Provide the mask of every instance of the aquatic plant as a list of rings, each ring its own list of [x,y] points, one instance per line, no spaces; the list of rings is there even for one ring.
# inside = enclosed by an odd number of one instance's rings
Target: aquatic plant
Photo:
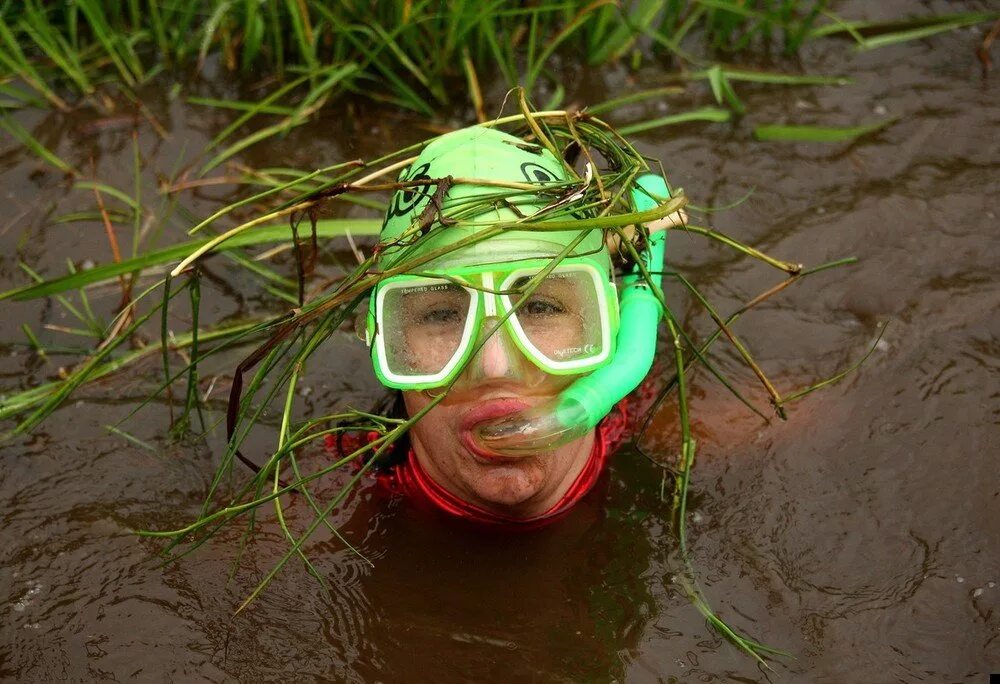
[[[0,4],[0,92],[7,97],[0,107],[10,109],[39,104],[36,95],[55,108],[68,111],[79,100],[106,112],[122,107],[116,97],[123,96],[157,127],[135,92],[172,69],[174,87],[193,69],[200,73],[209,65],[248,77],[264,71],[273,90],[252,102],[189,95],[190,103],[242,112],[210,145],[217,152],[202,168],[205,173],[246,147],[304,124],[338,96],[376,100],[433,117],[445,107],[470,106],[480,122],[485,121],[487,97],[480,84],[489,83],[524,87],[531,96],[546,97],[545,110],[559,107],[565,97],[564,79],[578,67],[626,60],[633,69],[650,60],[666,60],[681,68],[681,78],[705,78],[725,110],[699,110],[670,115],[654,125],[694,120],[719,121],[745,110],[731,82],[762,79],[772,83],[803,84],[802,75],[737,73],[714,62],[752,50],[794,54],[806,41],[846,35],[861,49],[874,49],[998,18],[995,11],[934,15],[889,22],[850,21],[827,10],[825,0],[641,0],[623,3],[608,0],[526,3],[463,0],[455,2],[396,0],[375,3],[269,0],[151,1],[70,0],[56,4],[27,0]],[[280,118],[224,148],[223,143],[242,125],[260,116]]]
[[[111,71],[124,86],[133,87],[154,77],[163,67],[191,65],[201,71],[210,57],[229,70],[248,74],[260,69],[283,75],[305,74],[316,93],[326,80],[339,80],[338,89],[387,100],[429,114],[450,100],[448,83],[461,77],[477,83],[481,75],[493,82],[498,74],[511,86],[521,83],[530,91],[539,78],[554,76],[550,57],[561,51],[569,59],[594,65],[644,52],[686,53],[681,44],[694,42],[733,54],[758,43],[778,43],[785,52],[794,52],[811,33],[826,4],[823,0],[756,0],[747,3],[730,0],[660,0],[621,4],[609,0],[531,3],[404,1],[369,3],[286,2],[282,0],[213,0],[209,2],[172,2],[77,0],[56,4],[30,0],[0,6],[0,41],[8,50],[1,64],[60,109],[67,104],[55,91],[55,83],[69,85],[79,96],[92,96],[103,75]],[[351,65],[352,73],[333,78],[323,69]],[[374,81],[387,86],[374,91],[366,86]]]

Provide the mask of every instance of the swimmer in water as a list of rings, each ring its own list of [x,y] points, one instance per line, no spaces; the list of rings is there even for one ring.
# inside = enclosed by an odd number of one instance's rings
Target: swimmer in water
[[[387,387],[399,391],[406,414],[414,417],[444,391],[445,396],[410,429],[410,450],[389,469],[396,488],[420,497],[453,514],[485,522],[524,523],[550,519],[567,510],[592,488],[625,430],[624,397],[638,386],[651,366],[662,305],[636,269],[616,287],[612,255],[602,229],[509,230],[514,221],[567,220],[566,213],[551,218],[553,204],[568,204],[570,173],[563,162],[542,147],[490,128],[474,127],[446,134],[429,143],[400,177],[400,182],[452,178],[457,180],[440,193],[431,185],[405,187],[393,196],[380,236],[379,271],[396,270],[404,261],[441,253],[412,271],[406,270],[381,280],[371,298],[364,333],[377,377]],[[653,209],[669,200],[669,191],[660,176],[647,173],[630,189],[637,211]],[[652,233],[641,256],[651,272],[661,270],[664,232]],[[502,223],[508,228],[470,245],[470,239]],[[573,217],[586,218],[592,214],[574,210]]]

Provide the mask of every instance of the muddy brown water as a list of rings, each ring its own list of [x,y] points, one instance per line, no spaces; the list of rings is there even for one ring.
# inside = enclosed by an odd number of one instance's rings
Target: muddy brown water
[[[333,589],[329,596],[294,562],[245,613],[233,610],[287,548],[271,516],[264,516],[239,571],[229,577],[242,529],[233,527],[173,566],[158,566],[159,542],[137,540],[129,530],[174,528],[195,518],[221,448],[219,430],[205,443],[173,442],[165,434],[167,407],[155,404],[123,427],[154,446],[155,454],[106,431],[151,389],[155,363],[81,391],[31,436],[5,444],[0,461],[0,616],[0,673],[8,680],[363,681],[984,681],[1000,668],[1000,518],[998,364],[1000,329],[997,74],[984,80],[971,50],[983,33],[974,28],[864,54],[832,41],[808,48],[802,62],[811,73],[844,74],[855,80],[846,87],[740,87],[751,114],[739,125],[687,125],[635,136],[640,150],[665,162],[672,180],[703,206],[726,206],[753,189],[750,200],[711,216],[713,226],[778,256],[810,265],[856,254],[860,263],[803,281],[744,317],[735,328],[785,392],[835,372],[863,355],[887,320],[891,325],[869,362],[849,379],[791,406],[789,421],[765,423],[743,409],[707,373],[694,375],[692,407],[700,454],[692,484],[690,543],[695,568],[710,600],[725,619],[761,641],[789,652],[764,671],[711,630],[674,581],[680,566],[656,467],[628,448],[619,453],[600,487],[564,520],[529,534],[485,532],[379,497],[365,483],[336,518],[373,567],[327,536],[318,535],[309,553]],[[6,210],[0,231],[0,288],[24,284],[19,260],[50,276],[63,272],[64,260],[106,262],[110,255],[99,222],[59,223],[56,217],[95,208],[93,195],[70,186],[5,139],[0,156]],[[388,112],[358,124],[332,110],[321,122],[242,155],[245,165],[310,167],[379,152],[425,136],[416,121]],[[20,112],[14,116],[72,164],[107,183],[130,189],[131,125],[96,123],[93,113]],[[164,142],[142,124],[143,195],[150,211],[169,216],[155,179],[195,156],[228,118],[153,91],[145,99],[172,135]],[[668,257],[726,312],[781,279],[780,273],[695,238],[673,236]],[[8,394],[52,378],[71,356],[34,359],[19,342],[25,321],[51,346],[78,342],[41,326],[74,324],[57,302],[3,303],[2,390]],[[370,401],[379,392],[360,345],[347,334],[331,340],[310,367],[302,415]],[[205,320],[278,312],[282,305],[228,262],[215,258],[204,286]],[[752,122],[803,122],[845,125],[899,116],[889,129],[851,144],[783,144],[752,141]],[[179,240],[187,226],[247,190],[220,185],[184,193],[162,227],[161,243]],[[622,72],[588,75],[569,95],[574,102],[633,90]],[[675,405],[667,404],[643,446],[665,460],[677,449]],[[708,102],[709,93],[694,85],[678,99],[618,113],[619,120]],[[733,351],[720,344],[715,359],[760,406],[767,405]],[[670,300],[690,329],[706,336],[711,323],[676,286]],[[214,397],[224,396],[235,355],[204,369],[203,389],[221,373]],[[107,315],[118,302],[108,287],[91,296],[94,308]],[[325,245],[324,266],[332,274],[343,243]],[[309,520],[302,502],[290,504],[292,525]],[[639,75],[641,86],[662,84],[662,76],[653,68]],[[317,495],[330,497],[344,478],[323,483]],[[314,466],[329,458],[317,449],[303,457]],[[188,319],[181,310],[170,323],[180,333]],[[268,447],[263,434],[249,449]]]

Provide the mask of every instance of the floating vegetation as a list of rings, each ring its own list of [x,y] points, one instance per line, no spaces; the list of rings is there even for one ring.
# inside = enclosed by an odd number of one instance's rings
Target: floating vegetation
[[[43,144],[18,122],[12,118],[0,118],[0,127],[21,143],[37,157],[45,163],[71,176],[79,175],[78,171],[47,148]]]
[[[754,135],[757,140],[764,141],[807,142],[821,142],[828,143],[853,141],[861,137],[884,129],[892,124],[896,119],[887,120],[866,125],[849,127],[829,127],[798,125],[759,125],[754,128]]]

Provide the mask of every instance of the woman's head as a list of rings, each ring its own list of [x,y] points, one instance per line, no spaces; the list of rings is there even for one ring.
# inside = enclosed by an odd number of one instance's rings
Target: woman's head
[[[591,453],[595,420],[579,420],[576,405],[560,400],[576,379],[607,365],[614,356],[618,324],[618,299],[602,230],[576,228],[575,222],[590,215],[581,201],[588,179],[576,178],[564,163],[542,147],[488,128],[472,128],[445,135],[430,143],[399,177],[407,185],[395,193],[381,233],[379,269],[388,276],[376,287],[366,327],[376,373],[386,386],[402,389],[410,416],[424,411],[437,396],[441,400],[412,427],[411,440],[421,464],[437,482],[469,502],[525,516],[539,514],[569,486]],[[483,446],[482,429],[512,415],[541,415],[565,433],[562,438],[535,442],[516,456]]]

